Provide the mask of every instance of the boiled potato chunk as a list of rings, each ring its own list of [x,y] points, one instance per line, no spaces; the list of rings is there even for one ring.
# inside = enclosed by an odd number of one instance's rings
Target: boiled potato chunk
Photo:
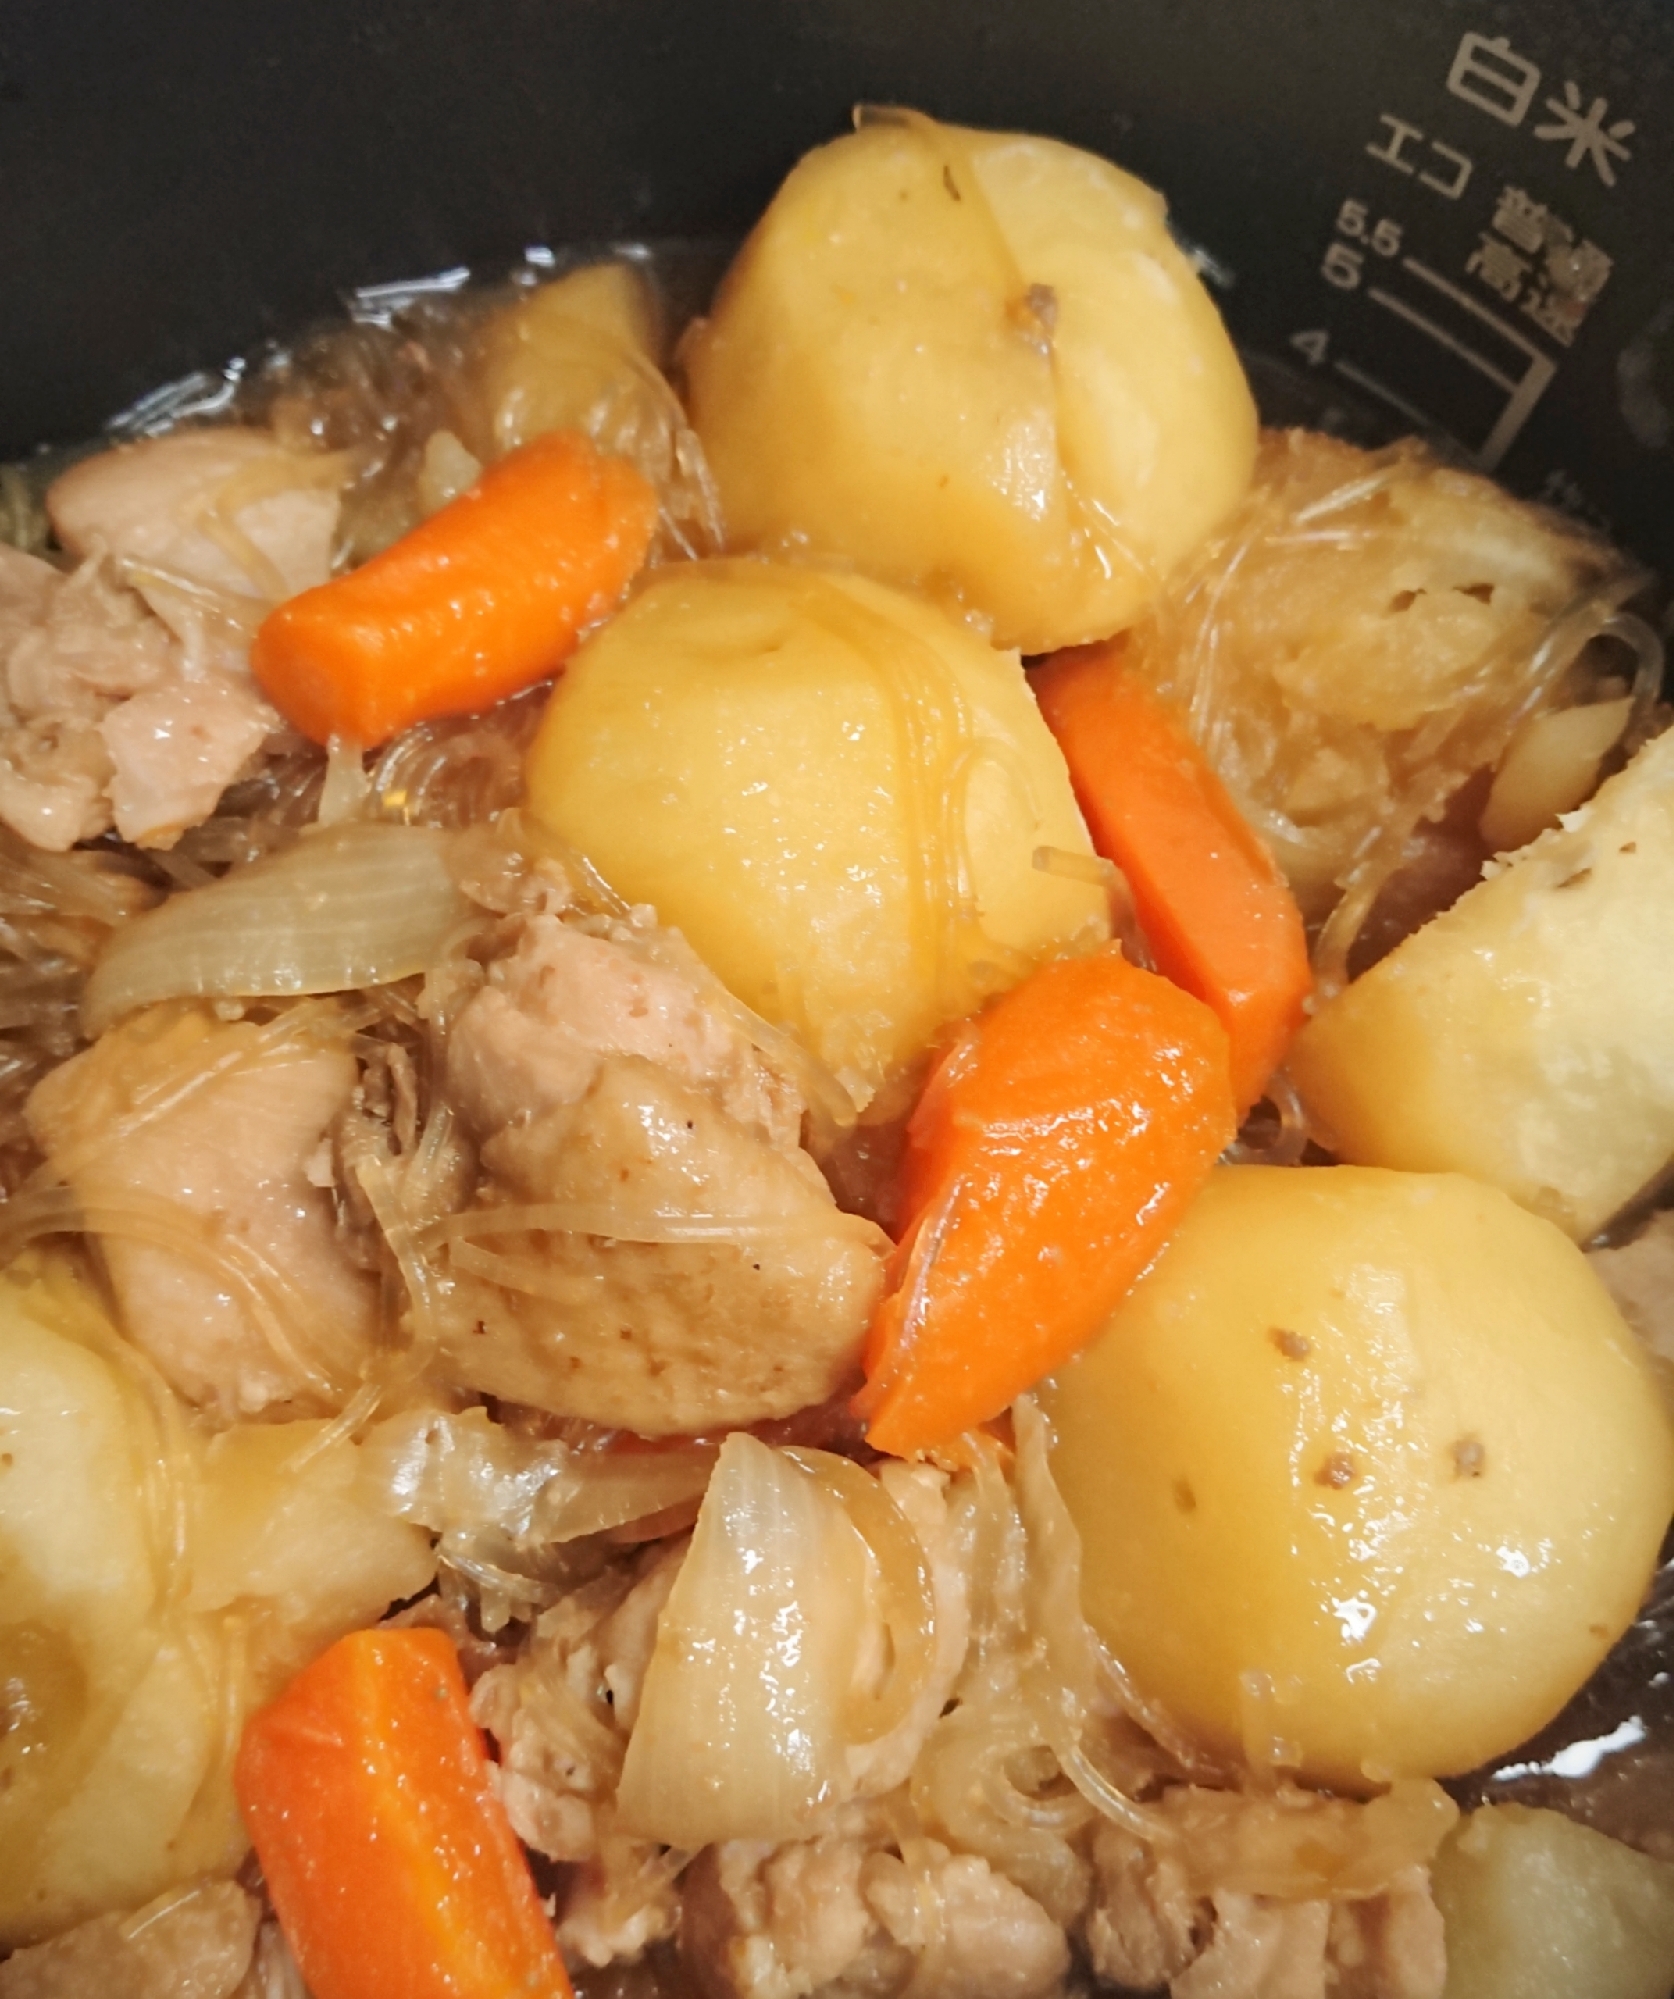
[[[0,1676],[4,1682],[7,1726],[0,1746],[0,1947],[29,1939],[74,1911],[39,1886],[34,1838],[73,1802],[87,1761],[105,1746],[148,1675],[154,1643],[146,1624],[154,1605],[153,1555],[144,1512],[134,1504],[146,1470],[134,1439],[128,1391],[99,1357],[53,1329],[60,1318],[90,1311],[67,1285],[8,1289],[0,1325]],[[188,1787],[201,1772],[203,1758],[187,1756]]]
[[[1597,786],[1603,762],[1628,726],[1635,703],[1630,695],[1585,705],[1541,712],[1524,724],[1510,742],[1496,773],[1478,825],[1483,840],[1495,854],[1509,852],[1527,844],[1589,798]]]
[[[1432,1875],[1434,1897],[1443,1914],[1448,1962],[1447,1999],[1665,1999],[1674,1985],[1674,1868],[1554,1812],[1506,1804],[1474,1812],[1437,1856]]]
[[[589,858],[624,897],[653,904],[750,1008],[793,1029],[862,1102],[947,1023],[1057,947],[1109,934],[1107,900],[1100,885],[1034,869],[1037,847],[1091,853],[1061,755],[1042,721],[1015,655],[1000,654],[929,605],[858,577],[748,561],[671,566],[581,649],[556,687],[527,767],[530,809]]]
[[[1591,1236],[1674,1156],[1674,731],[1652,742],[1582,810],[1520,852],[1327,1004],[1294,1040],[1287,1063],[1316,1127],[1331,1148],[1350,1161],[1398,1168],[1460,1171],[1494,1184],[1582,1241]]]
[[[1353,1168],[1220,1168],[1171,1242],[1098,1339],[1046,1392],[1058,1439],[1053,1466],[1085,1544],[1085,1610],[1144,1691],[1219,1752],[1279,1764],[1340,1787],[1465,1771],[1516,1745],[1555,1714],[1635,1616],[1674,1503],[1674,1438],[1636,1344],[1579,1251],[1556,1229],[1468,1179]]]
[[[602,452],[627,458],[656,489],[660,505],[659,553],[685,555],[719,549],[721,534],[714,489],[678,398],[659,367],[663,344],[659,303],[642,270],[619,260],[580,268],[518,297],[489,316],[471,342],[457,396],[469,454],[437,432],[427,445],[426,470],[444,476],[453,457],[455,491],[476,478],[476,460],[492,460],[542,434],[559,430],[583,431]]]
[[[951,591],[992,619],[996,642],[1034,652],[1109,634],[1132,621],[1171,570],[1237,502],[1251,474],[1257,433],[1253,403],[1231,343],[1200,281],[1168,235],[1161,197],[1105,161],[1052,140],[964,130],[905,113],[875,122],[807,156],[785,181],[684,350],[693,421],[710,459],[734,547],[812,545],[897,584]]]
[[[66,1266],[30,1259],[0,1278],[0,1675],[7,1725],[0,1739],[0,1950],[39,1940],[83,1918],[134,1905],[200,1874],[231,1872],[247,1850],[227,1767],[239,1719],[340,1631],[376,1619],[393,1599],[423,1587],[434,1568],[425,1536],[386,1515],[360,1486],[357,1446],[323,1440],[321,1423],[280,1424],[205,1440],[179,1416],[165,1420],[121,1359],[122,1345],[86,1286]],[[175,1569],[173,1547],[185,1528],[187,1574]]]
[[[537,288],[492,314],[477,336],[472,374],[477,403],[467,440],[480,457],[496,457],[544,433],[560,429],[604,432],[619,450],[626,439],[620,434],[657,417],[670,397],[656,370],[658,335],[655,303],[644,276],[628,264],[610,263],[585,267]]]

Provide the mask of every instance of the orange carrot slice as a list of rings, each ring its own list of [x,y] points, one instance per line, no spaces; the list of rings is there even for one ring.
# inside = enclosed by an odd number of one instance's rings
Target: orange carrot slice
[[[1302,917],[1276,864],[1176,715],[1112,646],[1091,646],[1060,653],[1030,674],[1039,705],[1068,762],[1073,785],[1097,851],[1122,869],[1134,894],[1137,914],[1160,971],[1213,1008],[1229,1033],[1235,1097],[1241,1111],[1257,1100],[1298,1028],[1312,983]]]
[[[459,1658],[446,1634],[428,1629],[380,1629],[355,1632],[332,1646],[247,1724],[235,1767],[236,1792],[279,1920],[314,1999],[565,1999],[571,1988],[525,1859],[493,1787],[483,1739],[471,1720]]]
[[[274,706],[301,732],[320,744],[335,736],[364,747],[375,746],[417,721],[484,708],[552,674],[572,650],[580,631],[612,608],[645,559],[657,516],[657,496],[644,478],[624,460],[603,456],[578,433],[541,435],[487,469],[471,488],[360,568],[282,603],[260,626],[251,652],[252,672]]]
[[[1043,966],[965,1027],[932,1077],[911,1120],[900,1184],[906,1230],[898,1257],[902,1278],[873,1319],[860,1404],[873,1446],[900,1456],[927,1450],[994,1416],[1091,1338],[1160,1246],[1235,1130],[1225,1030],[1207,1007],[1165,979],[1131,965],[1113,948]]]

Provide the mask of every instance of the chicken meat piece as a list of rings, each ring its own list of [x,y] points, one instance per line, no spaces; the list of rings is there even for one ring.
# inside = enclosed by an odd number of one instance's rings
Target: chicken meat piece
[[[655,1640],[657,1619],[680,1569],[686,1542],[656,1544],[633,1563],[618,1565],[566,1596],[538,1619],[533,1638],[512,1663],[491,1667],[473,1690],[473,1714],[500,1746],[501,1794],[518,1837],[551,1859],[575,1863],[596,1859],[611,1829],[610,1808]]]
[[[1285,1900],[1218,1889],[1205,1899],[1193,1893],[1178,1854],[1150,1848],[1108,1823],[1093,1835],[1094,1892],[1080,1929],[1090,1964],[1100,1979],[1128,1991],[1168,1991],[1171,1999],[1442,1999],[1447,1978],[1442,1917],[1431,1893],[1428,1869],[1415,1865],[1399,1871],[1380,1895],[1356,1900]]]
[[[167,630],[121,582],[108,562],[94,557],[69,575],[38,559],[0,544],[0,656],[5,662],[4,700],[17,715],[27,720],[54,713],[96,720],[110,700],[122,699],[165,680],[176,663],[176,649]]]
[[[32,557],[0,548],[0,818],[37,847],[58,852],[115,827],[124,839],[164,847],[212,812],[223,790],[240,775],[281,723],[236,661],[234,670],[194,666],[177,636],[116,578],[111,561],[97,551],[69,577]]]
[[[47,506],[60,542],[81,564],[71,575],[10,548],[0,548],[0,819],[38,847],[59,852],[111,829],[138,845],[167,846],[204,818],[282,724],[247,675],[249,637],[272,604],[328,578],[344,467],[339,459],[291,452],[259,429],[227,428],[184,432],[123,446],[81,461],[51,487]]]
[[[1099,1979],[1130,1990],[1148,1992],[1160,1989],[1194,1963],[1207,1937],[1211,1911],[1194,1893],[1180,1857],[1169,1849],[1149,1846],[1113,1823],[1100,1823],[1092,1839],[1093,1893],[1082,1923],[1082,1940],[1090,1962]]]
[[[1172,1980],[1169,1988],[1171,1999],[1327,1999],[1326,1952],[1332,1906],[1323,1899],[1289,1903],[1222,1890],[1213,1897],[1214,1929],[1207,1946],[1191,1965]]]
[[[675,1934],[680,1904],[675,1882],[682,1859],[651,1842],[629,1838],[614,1827],[613,1798],[662,1609],[686,1552],[683,1540],[656,1544],[634,1562],[615,1567],[567,1596],[538,1620],[532,1641],[512,1663],[490,1667],[473,1691],[473,1713],[500,1747],[500,1790],[515,1832],[533,1849],[575,1867],[559,1925],[560,1943],[569,1962],[597,1966],[637,1959],[648,1947]]]
[[[827,1399],[857,1377],[861,1344],[882,1284],[889,1239],[871,1223],[842,1214],[809,1156],[771,1145],[665,1067],[629,1055],[605,1060],[581,1101],[502,1129],[481,1150],[498,1195],[461,1218],[446,1261],[452,1289],[443,1344],[446,1365],[459,1384],[530,1406],[649,1436],[692,1435],[779,1418]],[[506,1226],[497,1216],[507,1199],[534,1206],[533,1227]]]
[[[341,1042],[217,1020],[207,1009],[162,1007],[135,1016],[41,1080],[28,1102],[30,1130],[85,1211],[104,1258],[126,1329],[181,1394],[230,1418],[254,1415],[273,1405],[331,1406],[356,1372],[376,1326],[375,1281],[352,1266],[339,1245],[331,1199],[309,1179],[309,1167],[358,1081],[355,1060]]]
[[[167,682],[176,669],[178,649],[165,627],[95,559],[69,577],[38,559],[0,545],[0,819],[34,846],[59,853],[106,830],[113,823],[107,790],[114,772],[112,754],[99,729],[103,718],[128,697]]]
[[[260,1913],[256,1899],[232,1881],[210,1883],[184,1894],[173,1890],[134,1914],[100,1916],[45,1943],[16,1952],[0,1964],[0,1999],[86,1999],[95,1992],[103,1999],[232,1999],[251,1967]]]
[[[62,854],[81,841],[95,838],[113,824],[107,794],[111,771],[110,757],[96,726],[67,717],[0,724],[0,820],[35,848]]]
[[[914,1993],[924,1999],[1038,1999],[1060,1991],[1070,1967],[1070,1952],[1063,1930],[1024,1890],[977,1855],[951,1853],[933,1841],[925,1841],[925,1859],[919,1871],[888,1854],[875,1856],[863,1873],[863,1893],[894,1942],[915,1954]]]
[[[1072,1961],[1063,1931],[1023,1890],[976,1855],[956,1854],[934,1841],[915,1841],[915,1866],[910,1867],[893,1847],[876,1808],[851,1807],[835,1816],[832,1828],[809,1840],[776,1846],[733,1840],[705,1850],[687,1871],[682,1891],[682,1961],[707,1999],[803,1999],[815,1991],[891,1999],[909,1986],[925,1999],[1043,1999],[1062,1990]]]
[[[887,1238],[871,1224],[843,1215],[799,1139],[804,1105],[793,1083],[763,1056],[675,938],[638,912],[631,921],[590,922],[547,908],[530,913],[455,1019],[447,1042],[447,1086],[479,1140],[488,1184],[444,1251],[450,1287],[443,1342],[448,1367],[465,1387],[646,1435],[687,1434],[785,1417],[848,1386],[881,1281]],[[507,1204],[531,1210],[527,1229],[500,1217]]]
[[[671,1940],[679,1930],[680,1904],[677,1883],[685,1856],[651,1843],[613,1834],[602,1842],[599,1853],[575,1869],[557,1924],[559,1945],[568,1965],[596,1968],[637,1962],[651,1946]]]
[[[1428,1870],[1416,1866],[1400,1871],[1382,1896],[1333,1904],[1327,1946],[1332,1999],[1442,1999],[1448,1972],[1443,1916],[1433,1897]]]
[[[275,603],[328,580],[345,466],[339,458],[291,451],[265,430],[238,425],[178,431],[120,446],[84,459],[55,481],[47,496],[48,514],[61,545],[80,557],[102,545],[144,591],[156,577],[178,587],[157,605],[177,603],[179,587]]]
[[[136,694],[110,711],[99,727],[114,770],[107,787],[111,814],[120,836],[139,845],[170,847],[185,830],[210,818],[223,792],[253,759],[277,725],[277,718],[250,686],[225,677],[181,682]]]
[[[844,1829],[781,1847],[740,1839],[704,1849],[691,1864],[682,1881],[680,1939],[681,1961],[705,1999],[800,1999],[826,1989],[888,1995],[903,1989],[913,1969],[911,1953],[896,1945],[863,1897],[861,1871],[877,1847],[865,1820],[857,1820],[858,1831]]]
[[[1402,1869],[1382,1895],[1357,1901],[1282,1904],[1222,1893],[1209,1902],[1196,1895],[1177,1851],[1148,1846],[1117,1826],[1105,1822],[1093,1837],[1094,1890],[1080,1930],[1089,1961],[1100,1980],[1134,1992],[1169,1989],[1176,1999],[1287,1999],[1293,1995],[1329,1994],[1331,1999],[1439,1999],[1446,1979],[1442,1924],[1424,1867]]]
[[[484,1133],[579,1101],[604,1058],[617,1055],[641,1057],[710,1094],[727,1116],[789,1150],[797,1145],[803,1106],[793,1086],[766,1063],[733,1021],[720,1014],[688,974],[654,957],[646,927],[616,922],[601,936],[548,912],[529,917],[513,951],[490,966],[486,984],[465,1009],[449,1041],[448,1079],[468,1117]]]

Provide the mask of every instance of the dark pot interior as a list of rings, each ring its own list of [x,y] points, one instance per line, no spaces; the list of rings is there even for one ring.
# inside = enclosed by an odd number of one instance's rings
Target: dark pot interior
[[[1254,357],[1270,411],[1372,431],[1427,429],[1517,486],[1591,518],[1674,575],[1674,11],[1662,0],[1426,0],[958,0],[291,0],[283,7],[207,7],[163,0],[12,0],[0,28],[0,453],[84,435],[142,392],[330,311],[341,289],[469,263],[492,271],[531,245],[739,234],[798,151],[841,128],[856,101],[908,102],[950,119],[1049,131],[1105,153],[1165,188],[1181,235],[1202,249],[1232,330]]]

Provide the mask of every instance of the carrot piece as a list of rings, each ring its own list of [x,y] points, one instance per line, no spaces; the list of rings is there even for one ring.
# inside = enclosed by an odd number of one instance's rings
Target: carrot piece
[[[476,484],[360,568],[282,603],[259,628],[251,654],[252,672],[272,703],[300,732],[323,744],[334,735],[364,747],[375,746],[416,721],[484,708],[552,674],[572,650],[579,631],[612,607],[644,560],[657,517],[657,495],[627,461],[602,455],[578,433],[539,436],[484,471]]]
[[[1235,1130],[1225,1032],[1212,1011],[1168,981],[1131,964],[1114,947],[1041,967],[964,1027],[930,1081],[910,1121],[899,1187],[907,1230],[896,1258],[902,1278],[875,1314],[865,1358],[867,1381],[858,1402],[873,1446],[900,1456],[929,1449],[990,1418],[1087,1342],[1155,1254]]]
[[[235,1766],[235,1789],[278,1917],[314,1999],[565,1999],[570,1984],[525,1859],[493,1787],[483,1739],[471,1720],[463,1677],[453,1643],[437,1629],[383,1629],[357,1631],[334,1644],[247,1724]]]
[[[1241,1111],[1257,1100],[1300,1024],[1312,981],[1301,913],[1273,859],[1176,715],[1112,646],[1090,646],[1060,653],[1030,674],[1040,707],[1062,750],[1096,850],[1124,870],[1135,899],[1137,914],[1160,971],[1213,1008],[1229,1033],[1236,1103]]]

